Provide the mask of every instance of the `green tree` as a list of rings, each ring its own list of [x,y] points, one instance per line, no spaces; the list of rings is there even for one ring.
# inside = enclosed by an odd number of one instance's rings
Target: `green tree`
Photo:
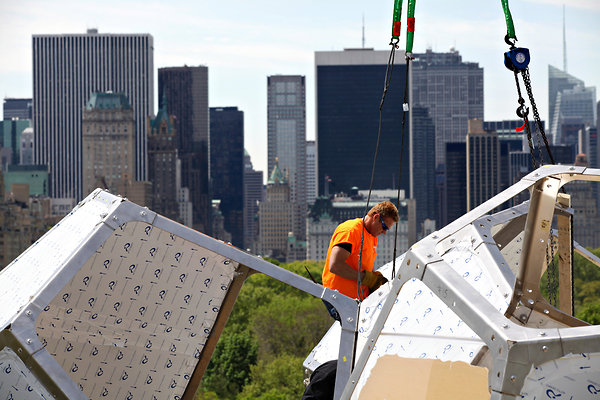
[[[289,285],[265,275],[258,273],[249,277],[244,284],[203,379],[198,395],[199,400],[246,398],[258,398],[264,400],[275,400],[301,397],[303,390],[302,363],[304,359],[325,333],[333,322],[327,313],[322,301]],[[281,267],[307,278],[306,266],[317,282],[321,283],[322,262],[305,261],[279,265]]]
[[[576,313],[576,317],[589,323],[595,325],[600,325],[600,302],[595,302],[593,303],[589,303],[585,305]]]
[[[203,378],[203,388],[205,392],[213,392],[221,398],[234,398],[237,393],[241,390],[248,380],[250,373],[251,366],[255,364],[257,360],[257,346],[253,337],[246,332],[235,332],[222,335],[219,341]]]
[[[259,344],[259,359],[269,360],[281,354],[288,354],[305,357],[317,343],[334,321],[329,316],[321,300],[314,298],[297,298],[287,295],[279,294],[272,297],[272,301],[258,308],[252,318],[251,323],[251,328]]]
[[[262,360],[256,365],[251,368],[251,382],[245,386],[243,391],[238,397],[239,400],[250,400],[254,399],[265,400],[288,400],[300,398],[304,390],[303,381],[303,372],[301,367],[304,357],[293,356],[285,353],[269,362]]]

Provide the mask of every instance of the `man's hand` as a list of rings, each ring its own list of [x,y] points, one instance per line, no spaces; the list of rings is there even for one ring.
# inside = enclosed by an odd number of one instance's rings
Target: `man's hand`
[[[378,271],[374,272],[364,270],[365,276],[362,278],[361,283],[366,286],[368,286],[370,291],[373,292],[378,289],[382,285],[387,282],[387,278]]]
[[[379,271],[373,272],[365,270],[364,272],[364,276],[361,281],[362,284],[369,287],[370,292],[376,291],[380,286],[388,281]]]

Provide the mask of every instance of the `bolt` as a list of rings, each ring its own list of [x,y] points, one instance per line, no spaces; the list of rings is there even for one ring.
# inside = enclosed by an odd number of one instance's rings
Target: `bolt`
[[[437,239],[439,237],[437,235],[433,235],[432,237],[433,239]]]
[[[111,218],[115,221],[119,220],[118,219],[118,218],[116,215]]]
[[[544,345],[543,347],[542,345],[542,351],[544,352],[548,352],[549,348],[548,347]]]
[[[353,320],[353,318],[349,317],[347,319],[348,322],[352,322]]]
[[[143,218],[144,217],[146,216],[146,212],[145,211],[141,211],[140,214]]]
[[[105,212],[101,213],[100,216],[101,218],[105,218],[108,214]]]
[[[333,299],[336,299],[337,297],[334,293],[332,296]]]
[[[536,302],[532,299],[528,299],[528,303],[531,305],[532,305]]]
[[[434,256],[432,254],[428,254],[427,256],[428,258],[432,258]]]
[[[26,341],[27,344],[32,344],[33,341],[31,340],[33,339],[27,338]]]
[[[512,375],[510,378],[511,382],[515,382],[516,380],[516,376]]]
[[[575,168],[573,167],[568,168],[571,170],[575,170]]]
[[[508,329],[509,325],[508,324],[504,324],[501,326],[505,329]]]
[[[25,314],[28,316],[31,316],[32,314],[31,310],[27,310]]]
[[[539,335],[542,336],[546,336],[546,333],[544,332],[540,332]]]
[[[545,309],[544,312],[544,314],[549,314],[549,310]]]

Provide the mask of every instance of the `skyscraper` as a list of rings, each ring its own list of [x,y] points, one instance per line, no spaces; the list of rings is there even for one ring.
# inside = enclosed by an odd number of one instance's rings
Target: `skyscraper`
[[[259,239],[262,254],[281,260],[285,260],[287,251],[288,236],[292,229],[292,222],[293,204],[290,200],[290,189],[287,178],[280,169],[276,159],[275,164],[267,184],[266,199],[259,204]]]
[[[411,125],[410,123],[412,141],[411,156],[410,164],[413,166],[411,176],[411,190],[412,196],[416,201],[416,219],[418,226],[427,218],[440,222],[437,215],[436,204],[435,161],[432,151],[435,147],[435,127],[426,107],[414,106],[411,110]]]
[[[188,67],[189,66],[162,68],[158,70],[159,99],[166,98],[169,104],[169,113],[174,116],[174,126],[177,133],[176,139],[178,155],[181,160],[181,186],[189,188],[190,196],[193,207],[193,225],[194,229],[210,234],[211,225],[210,218],[212,208],[210,199],[209,146],[209,117],[208,94],[208,67],[204,66]]]
[[[224,218],[224,229],[231,234],[231,243],[240,248],[244,246],[243,212],[244,208],[244,113],[236,107],[223,107],[221,108],[210,108],[210,165],[212,192],[212,199],[220,199],[220,210]]]
[[[119,184],[129,177],[135,176],[135,121],[133,115],[133,110],[126,95],[113,93],[99,93],[93,92],[85,108],[82,118],[82,156],[83,196],[85,197],[97,187],[109,188],[113,193],[119,193],[118,188]]]
[[[176,134],[173,116],[168,114],[167,104],[164,98],[158,113],[155,118],[148,118],[148,146],[149,178],[152,183],[153,201],[153,210],[173,220],[179,220],[179,208],[178,197],[179,187],[177,187],[179,162],[177,157]]]
[[[97,29],[89,29],[86,34],[33,35],[33,101],[34,155],[36,164],[48,164],[51,175],[51,197],[82,198],[82,141],[81,124],[83,109],[92,92],[122,92],[126,94],[133,108],[136,125],[136,180],[146,180],[147,163],[146,118],[153,113],[153,37],[148,34],[98,34]]]
[[[467,212],[471,210],[499,193],[500,185],[500,147],[498,137],[495,132],[486,132],[483,128],[483,121],[478,119],[469,120],[467,138],[466,176],[467,182]]]
[[[24,120],[28,119],[31,120],[32,118],[32,98],[5,98],[3,104],[3,119],[11,119],[16,118]]]
[[[556,101],[559,93],[567,89],[572,89],[577,86],[584,86],[584,82],[581,80],[551,65],[548,65],[548,96],[549,100],[548,105],[549,109],[548,112],[549,130],[553,131],[554,127],[553,125]]]
[[[304,240],[306,233],[306,218],[307,206],[306,183],[306,134],[305,77],[296,75],[276,75],[267,77],[268,109],[268,170],[272,171],[278,158],[279,167],[284,175],[288,177],[288,181],[290,188],[290,199],[294,207],[292,231],[297,240]]]
[[[453,49],[446,53],[437,53],[428,49],[426,53],[416,54],[412,72],[412,106],[426,107],[435,127],[435,151],[436,165],[444,164],[445,142],[464,142],[469,120],[475,118],[483,120],[484,107],[483,84],[483,69],[476,63],[463,61],[458,51]]]
[[[372,168],[378,133],[379,111],[389,52],[370,49],[347,49],[343,51],[315,52],[316,76],[316,111],[317,129],[316,133],[319,194],[341,192],[348,193],[355,186],[361,189],[369,189]],[[383,110],[381,139],[374,177],[373,189],[396,189],[398,185],[399,162],[402,150],[403,156],[401,187],[405,190],[406,196],[410,197],[410,185],[409,150],[410,146],[409,127],[406,126],[404,148],[401,150],[401,133],[404,85],[405,66],[404,61],[397,57],[394,69],[394,79],[387,94]],[[323,184],[326,179],[328,183],[328,188]]]
[[[577,145],[578,140],[578,134],[580,125],[584,130],[586,126],[594,126],[596,117],[595,113],[596,97],[595,87],[577,86],[571,89],[564,89],[557,94],[554,110],[552,125],[552,134],[553,144]]]
[[[5,169],[7,165],[14,165],[19,164],[20,159],[21,141],[23,132],[30,127],[30,120],[11,119],[0,121],[0,155],[1,159],[0,166]]]
[[[254,171],[250,156],[245,150],[244,159],[244,248],[249,249],[256,254],[260,251],[257,247],[258,231],[258,217],[259,204],[263,199],[263,171]]]
[[[306,171],[307,193],[307,203],[310,205],[314,204],[316,198],[318,193],[317,182],[317,164],[316,143],[314,140],[306,141]]]
[[[446,142],[446,149],[445,153],[446,165],[444,191],[443,197],[444,201],[440,201],[442,226],[443,226],[455,220],[463,215],[467,212],[467,195],[465,189],[467,185],[466,158],[466,143],[462,142]]]

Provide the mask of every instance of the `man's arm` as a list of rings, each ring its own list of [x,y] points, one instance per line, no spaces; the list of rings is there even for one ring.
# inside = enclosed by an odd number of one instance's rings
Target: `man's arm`
[[[334,274],[346,279],[357,281],[357,271],[355,270],[346,263],[346,259],[350,256],[351,253],[340,246],[338,244],[332,248],[330,256],[329,265],[329,271]],[[361,273],[361,280],[364,276],[365,272],[364,269]]]

